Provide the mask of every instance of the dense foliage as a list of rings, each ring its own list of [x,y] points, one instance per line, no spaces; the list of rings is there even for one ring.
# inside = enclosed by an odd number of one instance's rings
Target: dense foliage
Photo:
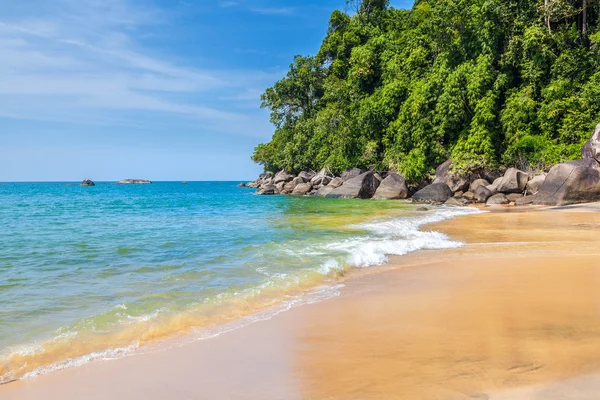
[[[271,109],[271,121],[277,127],[271,142],[256,147],[253,160],[264,165],[266,170],[284,169],[294,171],[327,167],[336,172],[355,166],[400,172],[413,183],[429,175],[434,167],[449,158],[454,159],[456,170],[463,171],[519,164],[543,166],[578,157],[580,148],[600,120],[600,35],[599,28],[600,0],[417,0],[411,11],[389,8],[387,0],[348,1],[348,12],[334,11],[319,53],[311,57],[296,56],[286,76],[262,95],[263,106]]]

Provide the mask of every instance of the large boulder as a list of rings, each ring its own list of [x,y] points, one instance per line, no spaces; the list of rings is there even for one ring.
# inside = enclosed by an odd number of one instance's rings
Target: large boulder
[[[459,196],[454,196],[456,197],[452,197],[445,202],[444,204],[448,206],[467,206],[470,202],[469,200],[463,197]]]
[[[305,182],[310,182],[312,178],[316,175],[314,172],[309,172],[303,171],[298,174],[298,178],[300,178]]]
[[[322,185],[324,186],[328,185],[332,178],[331,174],[329,172],[326,168],[324,168],[316,174],[310,181],[313,185],[314,186]]]
[[[305,183],[301,183],[297,185],[294,189],[292,193],[294,195],[307,195],[312,189],[312,184],[309,182]]]
[[[533,204],[540,205],[562,205],[600,200],[600,171],[596,168],[590,167],[570,162],[561,164],[555,165],[549,172],[535,197]]]
[[[469,189],[469,182],[464,178],[459,176],[452,172],[452,168],[453,164],[452,160],[448,160],[436,168],[436,176],[433,182],[435,184],[440,183],[444,183],[454,192],[462,191],[464,192]]]
[[[492,196],[487,200],[486,204],[487,206],[500,205],[505,205],[510,203],[510,201],[504,194],[500,193]]]
[[[340,177],[336,177],[334,178],[326,185],[331,187],[334,189],[339,187],[343,185],[344,182]]]
[[[291,181],[286,183],[285,182],[282,193],[288,194],[293,192],[297,184],[297,182],[294,182],[294,180]]]
[[[444,203],[453,196],[453,192],[446,183],[434,183],[420,190],[413,195],[413,200],[420,202]]]
[[[279,193],[284,193],[284,188],[286,184],[285,182],[280,182],[274,186],[276,187],[276,188]]]
[[[528,179],[528,174],[515,168],[509,168],[505,173],[497,188],[497,192],[502,193],[521,193],[525,190]]]
[[[489,190],[494,193],[494,194],[498,192],[498,188],[503,179],[503,175],[502,177],[496,178],[493,182],[493,183],[485,187]]]
[[[395,173],[389,173],[386,178],[382,180],[373,198],[381,200],[384,199],[406,199],[408,196],[408,188],[405,179],[401,176]]]
[[[487,187],[483,185],[479,185],[475,190],[473,194],[473,200],[479,203],[486,203],[488,199],[494,195],[494,193],[487,188]]]
[[[526,186],[526,191],[528,195],[534,195],[538,192],[546,178],[546,174],[544,173],[534,177],[530,180],[528,182]]]
[[[363,174],[363,171],[357,168],[350,168],[348,169],[342,173],[341,178],[344,182],[359,176],[359,175]]]
[[[317,190],[316,195],[318,196],[325,197],[332,192],[335,188],[329,185],[327,186],[323,186]]]
[[[288,182],[293,180],[295,176],[291,174],[284,170],[282,170],[277,173],[273,179],[272,183],[276,185],[280,182]]]
[[[267,184],[260,188],[256,193],[256,194],[261,195],[274,195],[279,193],[275,185],[271,184]]]
[[[585,159],[589,158],[594,159],[600,163],[600,124],[598,124],[595,129],[592,136],[588,142],[583,146],[582,151],[582,158]]]
[[[469,188],[469,191],[475,193],[475,190],[480,186],[485,186],[483,187],[490,185],[490,184],[487,180],[483,179],[475,179],[471,184]]]
[[[91,187],[95,186],[95,184],[92,180],[88,179],[86,179],[82,181],[81,186],[87,187]]]
[[[356,198],[367,199],[372,197],[375,193],[379,185],[379,181],[374,177],[374,173],[372,171],[368,171],[344,182],[344,184],[330,192],[326,197],[331,198]]]

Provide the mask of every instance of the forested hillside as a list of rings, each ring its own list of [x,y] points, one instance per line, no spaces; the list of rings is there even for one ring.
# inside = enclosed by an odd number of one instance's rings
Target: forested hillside
[[[257,146],[252,159],[271,171],[283,169],[294,172],[329,167],[333,173],[350,167],[370,168],[400,172],[409,182],[417,182],[431,174],[433,168],[449,158],[453,159],[457,171],[498,168],[503,165],[542,167],[578,157],[581,147],[600,120],[600,63],[599,0],[417,0],[412,10],[391,9],[385,0],[348,1],[346,11],[334,11],[318,55],[295,57],[286,76],[262,95],[263,106],[271,110],[271,120],[276,129],[271,142]]]

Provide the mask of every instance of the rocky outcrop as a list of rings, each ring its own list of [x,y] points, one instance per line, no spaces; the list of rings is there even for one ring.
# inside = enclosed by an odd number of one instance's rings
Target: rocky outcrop
[[[466,206],[471,203],[470,202],[470,201],[463,197],[459,196],[454,196],[456,197],[452,197],[445,202],[444,204],[448,206]]]
[[[310,181],[313,185],[313,186],[317,186],[321,185],[324,186],[328,185],[333,178],[331,174],[329,173],[327,169],[324,168],[314,176]]]
[[[91,187],[95,186],[95,184],[92,180],[88,179],[84,179],[80,185],[81,186],[87,187]]]
[[[350,168],[348,169],[342,173],[341,178],[344,182],[359,176],[359,175],[363,174],[363,171],[357,168]]]
[[[344,182],[344,184],[330,192],[326,197],[331,198],[354,198],[369,199],[374,195],[379,185],[379,181],[374,177],[374,173],[372,171],[368,171]]]
[[[506,194],[509,193],[521,193],[525,190],[528,179],[528,174],[515,168],[509,168],[505,173],[496,190],[497,192]]]
[[[303,171],[299,173],[298,176],[300,178],[305,182],[310,182],[312,178],[316,175],[314,172],[309,172]]]
[[[526,186],[526,193],[529,195],[534,195],[538,192],[546,178],[546,174],[544,173],[534,177],[530,180],[528,182]]]
[[[446,183],[434,183],[420,190],[412,196],[414,201],[421,202],[444,203],[453,196],[453,192]]]
[[[525,196],[522,195],[524,194],[518,193],[513,193],[506,195],[506,197],[510,203],[514,203],[519,199]]]
[[[258,190],[256,194],[261,195],[274,195],[279,193],[275,185],[271,184],[266,184],[268,185],[265,185]]]
[[[381,200],[398,199],[406,199],[408,196],[408,188],[405,179],[401,176],[395,173],[389,173],[386,178],[382,180],[373,198]]]
[[[496,178],[493,182],[493,183],[485,187],[489,190],[494,194],[498,192],[498,188],[503,179],[503,175],[502,177]]]
[[[592,159],[583,159],[584,163],[576,162],[572,162],[555,165],[549,172],[535,197],[533,204],[544,205],[563,205],[600,200],[600,171],[596,168],[586,166],[585,160],[591,161],[596,162]]]
[[[152,182],[148,180],[136,179],[125,179],[118,182],[116,183],[121,184],[152,184]]]
[[[297,184],[292,193],[294,195],[307,195],[312,189],[312,185],[310,182],[309,182]]]
[[[500,205],[505,205],[511,203],[508,199],[504,194],[500,193],[492,196],[487,200],[486,204],[487,206]]]
[[[483,179],[476,179],[470,184],[469,191],[475,193],[475,190],[480,186],[489,186],[490,184],[487,180]]]
[[[582,159],[594,159],[598,162],[600,162],[600,124],[598,124],[595,129],[593,134],[589,141],[583,146],[582,151]]]
[[[459,176],[452,172],[452,168],[453,164],[452,160],[448,160],[436,168],[435,177],[433,184],[444,183],[451,189],[453,193],[460,191],[466,192],[469,188],[469,182],[464,178]]]
[[[326,186],[332,187],[334,189],[339,187],[343,185],[344,181],[339,177],[336,177],[332,179]]]
[[[316,195],[322,197],[327,197],[327,195],[331,193],[335,188],[329,185],[327,186],[323,186],[317,190]]]
[[[295,176],[291,174],[284,170],[282,170],[277,173],[273,179],[272,184],[276,184],[280,182],[288,182],[293,180]]]
[[[494,193],[487,188],[487,187],[483,185],[478,185],[473,194],[473,200],[477,202],[478,203],[486,203],[488,199],[494,195]]]

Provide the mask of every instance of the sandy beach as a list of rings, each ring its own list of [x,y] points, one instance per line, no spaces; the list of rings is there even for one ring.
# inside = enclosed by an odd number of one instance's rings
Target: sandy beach
[[[597,244],[600,221],[598,205],[568,207],[557,210],[530,209],[526,212],[501,208],[493,212],[456,218],[426,227],[467,243],[462,249],[430,250],[392,258],[386,266],[355,271],[346,278],[339,297],[295,308],[271,318],[209,339],[178,345],[174,342],[159,349],[148,349],[121,359],[96,362],[0,386],[0,399],[333,399],[488,399],[493,400],[524,399],[597,399],[600,387],[600,335],[600,249]]]

